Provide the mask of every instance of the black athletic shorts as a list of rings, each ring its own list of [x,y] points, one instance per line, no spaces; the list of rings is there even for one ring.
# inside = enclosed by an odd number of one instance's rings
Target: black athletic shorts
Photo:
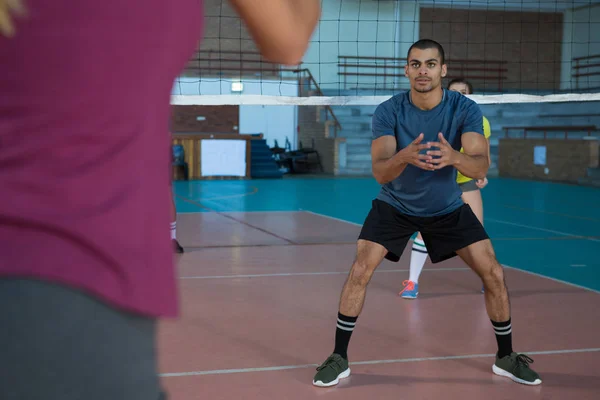
[[[432,217],[417,217],[404,214],[391,205],[383,201],[376,199],[372,203],[372,208],[367,216],[360,233],[359,238],[380,244],[386,248],[388,252],[385,258],[395,262],[399,260],[411,236],[417,231],[421,233],[432,263],[437,263],[456,256],[456,251],[474,243],[489,238],[484,228],[472,211],[469,205],[465,204],[456,210],[448,214]]]

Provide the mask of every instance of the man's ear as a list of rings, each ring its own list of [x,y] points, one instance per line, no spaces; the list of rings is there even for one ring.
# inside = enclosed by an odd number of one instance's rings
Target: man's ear
[[[444,77],[447,75],[447,66],[448,65],[444,64],[442,66],[442,72],[441,76]]]

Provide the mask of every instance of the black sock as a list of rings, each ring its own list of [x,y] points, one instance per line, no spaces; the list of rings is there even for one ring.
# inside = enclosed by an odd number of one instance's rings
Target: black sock
[[[349,317],[342,314],[338,313],[337,325],[335,339],[335,347],[334,352],[346,359],[348,358],[347,351],[351,335],[357,321],[357,317]]]
[[[498,357],[501,358],[505,356],[509,355],[513,352],[512,347],[512,333],[511,320],[509,317],[509,320],[504,322],[499,322],[491,321],[494,328],[495,333],[498,346]]]

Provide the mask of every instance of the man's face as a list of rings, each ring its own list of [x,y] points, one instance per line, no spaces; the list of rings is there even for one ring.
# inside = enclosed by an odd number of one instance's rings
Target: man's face
[[[464,95],[470,94],[468,86],[464,83],[454,83],[448,88],[450,91],[454,91],[462,93]]]
[[[440,55],[437,49],[433,48],[424,50],[413,48],[409,54],[408,59],[408,64],[405,68],[405,76],[408,77],[411,83],[411,88],[417,92],[425,93],[433,90],[441,86],[441,80],[446,74],[446,65],[441,65]]]

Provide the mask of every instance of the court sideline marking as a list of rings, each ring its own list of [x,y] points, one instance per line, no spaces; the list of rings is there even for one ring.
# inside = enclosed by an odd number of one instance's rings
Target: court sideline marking
[[[305,364],[303,365],[295,365],[267,367],[247,368],[233,369],[211,370],[171,373],[164,373],[158,375],[161,377],[178,377],[191,376],[218,375],[242,373],[279,371],[297,369],[314,368],[320,364]],[[404,363],[431,361],[440,361],[481,358],[490,358],[495,357],[495,354],[473,354],[469,355],[443,356],[434,357],[408,358],[381,360],[370,360],[366,361],[350,362],[349,365],[376,365],[381,364]],[[600,348],[585,348],[583,349],[569,349],[559,350],[541,351],[523,352],[528,355],[552,355],[565,354],[584,353],[599,352]]]
[[[550,215],[563,217],[594,222],[600,222],[600,220],[594,218],[586,217],[575,215],[561,213],[557,212],[540,210],[533,208],[528,208],[515,206],[507,204],[501,204],[501,207],[520,211],[540,213]]]
[[[600,243],[600,239],[597,239],[592,237],[577,235],[560,231],[549,229],[532,226],[511,222],[493,219],[487,218],[485,220],[490,222],[503,224],[508,225],[530,229],[542,231],[567,236]]]
[[[318,366],[318,364],[305,364],[301,365],[296,365],[265,367],[232,369],[210,370],[159,374],[160,377],[175,377],[194,376],[217,375],[242,373],[278,371],[297,369],[313,368]],[[484,358],[490,358],[495,356],[495,354],[473,354],[469,355],[443,356],[435,357],[413,358],[408,358],[381,360],[371,360],[355,362],[351,362],[350,365],[371,365],[397,363],[402,363],[467,359]],[[207,279],[254,276],[282,276],[305,275],[346,274],[347,270],[338,272],[291,273],[287,274],[265,274],[230,276],[188,277],[183,277],[183,279]],[[557,350],[524,352],[529,355],[550,355],[584,353],[599,352],[600,348],[585,348],[583,349],[569,349]],[[595,290],[528,271],[513,267],[507,266],[506,267],[575,287],[597,293],[600,293]],[[300,211],[335,220],[345,223],[360,226],[360,224],[306,210],[298,210]],[[576,236],[571,234],[517,224],[507,223],[517,226],[570,236]],[[470,268],[438,268],[437,270],[466,270]],[[380,272],[388,272],[409,271],[406,269],[400,270],[380,270]],[[500,223],[506,223],[503,221],[497,221]]]
[[[350,272],[348,270],[344,271],[311,272],[283,273],[250,274],[237,275],[201,276],[184,276],[178,278],[180,279],[215,279],[238,278],[272,277],[304,276],[317,275],[346,275]],[[470,271],[470,268],[466,267],[459,267],[453,268],[450,267],[446,268],[429,268],[423,271],[424,272],[428,271],[432,272],[455,271]],[[393,272],[409,272],[409,269],[390,269],[388,270],[385,269],[381,270],[377,270],[376,273]]]
[[[587,287],[579,285],[569,282],[555,278],[550,277],[540,274],[519,268],[511,266],[503,265],[505,267],[516,270],[560,283],[595,293],[600,295],[600,291]],[[536,227],[532,227],[520,224],[497,220],[492,219],[488,219],[488,221],[506,224],[515,226],[543,231],[574,237],[578,237],[577,235]],[[346,221],[342,219],[322,214],[307,210],[302,210],[304,212],[345,223],[353,225],[359,226],[361,225],[350,221]],[[584,239],[596,242],[600,242],[600,240],[591,238],[586,238]]]
[[[287,238],[281,236],[262,228],[253,225],[245,221],[237,219],[231,216],[226,213],[218,211],[214,209],[204,205],[199,201],[193,200],[181,195],[175,194],[173,195],[179,198],[184,201],[190,204],[194,205],[198,207],[215,213],[226,218],[242,224],[277,238],[286,242],[293,245],[297,243]]]
[[[490,218],[486,218],[485,220],[490,222],[514,226],[546,232],[568,237],[577,240],[586,240],[600,243],[600,237],[589,235],[580,235],[544,228],[521,224]],[[296,210],[281,210],[271,211],[267,210],[261,211],[233,211],[221,212],[215,211],[213,212],[224,214],[231,214],[274,213],[296,213],[301,212],[313,214],[356,226],[363,226],[360,224],[349,221],[304,209],[300,208]],[[494,240],[523,240],[527,238],[498,238]],[[181,212],[181,214],[200,214],[205,212]],[[553,238],[533,238],[536,240],[550,240]],[[199,206],[210,211],[214,211],[205,207]],[[182,198],[182,200],[190,202],[191,201]]]
[[[230,219],[286,241],[292,245],[299,245],[299,244],[275,234],[262,228],[254,226],[244,221],[236,219],[224,212],[219,212],[184,197],[175,195],[183,200],[200,207],[216,213]],[[519,271],[542,278],[543,278],[574,287],[595,293],[600,295],[600,291],[587,287],[562,280],[533,272],[524,269],[502,264],[504,267]],[[492,219],[488,219],[488,221],[511,225],[531,229],[543,231],[547,232],[596,242],[600,242],[600,240],[587,237],[582,237],[572,234],[543,228],[535,227],[509,222]],[[300,209],[296,211],[278,211],[281,213],[292,213],[303,212],[330,219],[347,224],[357,226],[361,226],[360,224],[304,209]],[[188,277],[183,279],[212,279],[206,278]],[[241,277],[255,277],[253,276],[238,276]],[[261,211],[261,213],[268,213],[268,211]],[[222,278],[230,276],[222,276]],[[243,214],[245,212],[239,212]]]
[[[491,222],[509,225],[551,233],[567,236],[575,238],[587,240],[600,243],[600,239],[597,239],[593,237],[578,235],[573,234],[555,230],[532,226],[499,220],[488,218],[484,219]],[[312,214],[327,218],[354,225],[359,226],[363,225],[349,221],[319,213],[314,212],[309,210],[301,210],[301,211]]]

